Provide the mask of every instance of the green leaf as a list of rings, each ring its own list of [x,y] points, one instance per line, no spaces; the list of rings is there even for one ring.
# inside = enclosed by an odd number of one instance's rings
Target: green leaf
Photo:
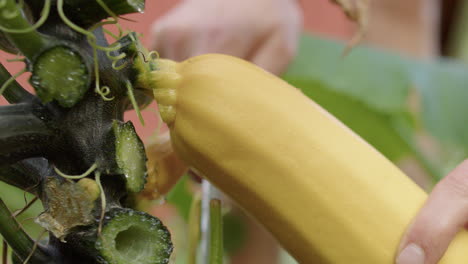
[[[301,40],[298,55],[286,73],[286,77],[297,77],[319,82],[328,89],[348,96],[364,103],[376,111],[388,113],[401,112],[405,107],[411,81],[411,77],[408,71],[409,62],[395,54],[382,52],[374,49],[363,47],[354,48],[348,56],[343,57],[344,44],[334,41],[323,39],[309,35],[304,35]]]
[[[184,175],[172,189],[168,194],[166,198],[168,203],[173,204],[178,210],[180,214],[184,220],[188,221],[193,197],[192,193],[189,191],[188,186],[190,179],[188,175]]]
[[[445,60],[439,61],[441,62],[426,65],[422,70],[413,72],[417,88],[422,98],[422,117],[425,127],[435,136],[443,142],[450,145],[461,147],[468,154],[468,86],[468,69],[467,65],[453,61]]]
[[[410,84],[410,75],[407,69],[407,62],[396,56],[367,48],[354,49],[348,57],[341,57],[344,46],[343,44],[306,35],[302,38],[298,56],[283,78],[300,89],[309,97],[326,109],[372,145],[389,159],[394,161],[411,152],[408,142],[411,142],[412,138],[404,138],[394,123],[403,124],[407,127],[412,127],[411,117],[406,108]]]

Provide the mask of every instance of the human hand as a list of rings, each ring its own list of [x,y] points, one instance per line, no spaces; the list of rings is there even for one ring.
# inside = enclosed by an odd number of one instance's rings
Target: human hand
[[[402,240],[400,246],[400,255],[397,259],[397,264],[435,264],[440,260],[455,236],[462,228],[467,227],[468,221],[468,160],[466,160],[456,168],[436,185],[425,204],[410,226]]]
[[[152,25],[152,49],[158,51],[162,57],[180,61],[190,57],[206,53],[221,53],[236,56],[250,61],[275,74],[281,74],[295,55],[299,38],[302,28],[302,15],[297,0],[200,0],[185,0],[159,20]]]

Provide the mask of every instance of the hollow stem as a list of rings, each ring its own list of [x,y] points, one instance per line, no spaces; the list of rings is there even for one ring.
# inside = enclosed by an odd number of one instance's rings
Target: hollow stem
[[[47,40],[38,32],[35,30],[29,30],[32,26],[22,14],[22,11],[15,0],[2,0],[0,3],[0,26],[9,40],[20,50],[22,54],[31,59],[37,54],[41,52],[47,44]],[[18,33],[14,31],[20,31],[23,33]]]
[[[8,163],[10,164],[26,158],[30,158],[39,156],[45,154],[45,149],[49,146],[54,135],[52,131],[48,129],[43,121],[32,113],[32,105],[23,103],[14,105],[0,106],[0,165]]]
[[[160,220],[145,213],[139,212],[130,209],[116,208],[108,212],[101,234],[96,243],[96,247],[100,252],[103,258],[110,263],[120,264],[133,263],[150,264],[148,263],[168,264],[173,247],[170,238],[170,233]]]
[[[30,259],[30,263],[49,263],[50,257],[39,247],[35,248],[35,243],[26,233],[21,227],[5,204],[0,198],[0,232],[3,237],[8,244],[19,258],[24,261],[31,255]],[[34,253],[30,254],[34,251]]]
[[[12,81],[5,89],[2,94],[6,99],[9,103],[15,103],[26,102],[31,101],[34,97],[34,96],[24,89],[20,84],[15,81]],[[10,74],[2,64],[0,64],[0,87],[6,82],[12,78],[11,74]]]

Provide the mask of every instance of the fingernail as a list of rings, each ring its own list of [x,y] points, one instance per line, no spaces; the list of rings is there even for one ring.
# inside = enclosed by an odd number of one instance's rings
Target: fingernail
[[[409,244],[402,250],[396,261],[397,264],[424,264],[425,260],[425,254],[422,248],[415,244]]]

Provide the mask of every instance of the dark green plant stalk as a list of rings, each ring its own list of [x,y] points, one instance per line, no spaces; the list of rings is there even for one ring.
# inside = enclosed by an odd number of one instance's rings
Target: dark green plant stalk
[[[9,103],[29,102],[33,100],[34,96],[24,89],[20,84],[15,81],[13,81],[6,87],[4,92],[2,94],[6,99]],[[11,79],[11,75],[1,63],[0,66],[0,84],[4,84],[7,80]]]
[[[54,133],[48,129],[42,120],[33,114],[33,106],[30,104],[23,103],[21,104],[9,105],[0,107],[0,144],[2,147],[0,150],[0,165],[7,163],[13,163],[26,158],[36,157],[44,153],[47,146],[53,137]]]
[[[26,233],[20,226],[16,220],[12,215],[10,211],[0,198],[0,232],[3,237],[8,244],[13,250],[18,257],[24,261],[28,256],[32,255],[28,263],[50,263],[50,257],[40,246],[36,248],[32,254],[31,253],[35,247],[35,243]]]
[[[22,14],[22,12],[15,0],[3,0],[4,5],[0,6],[0,25],[3,29],[2,30],[8,38],[16,47],[19,51],[29,59],[33,59],[35,55],[41,52],[46,47],[48,42],[40,33],[35,30],[27,30],[32,26]],[[23,33],[12,33],[18,30],[24,30]]]
[[[222,264],[223,262],[224,251],[223,242],[223,229],[222,218],[221,205],[221,201],[217,199],[212,199],[210,202],[210,248],[209,252],[210,252],[209,264]]]
[[[64,0],[64,8],[70,19],[75,22],[80,26],[87,28],[110,16],[97,1],[81,0]],[[108,7],[116,16],[138,12],[142,12],[145,7],[145,0],[102,0],[102,3]],[[42,1],[32,0],[25,0],[31,8],[36,11],[36,16],[40,16],[37,11],[42,8]]]

